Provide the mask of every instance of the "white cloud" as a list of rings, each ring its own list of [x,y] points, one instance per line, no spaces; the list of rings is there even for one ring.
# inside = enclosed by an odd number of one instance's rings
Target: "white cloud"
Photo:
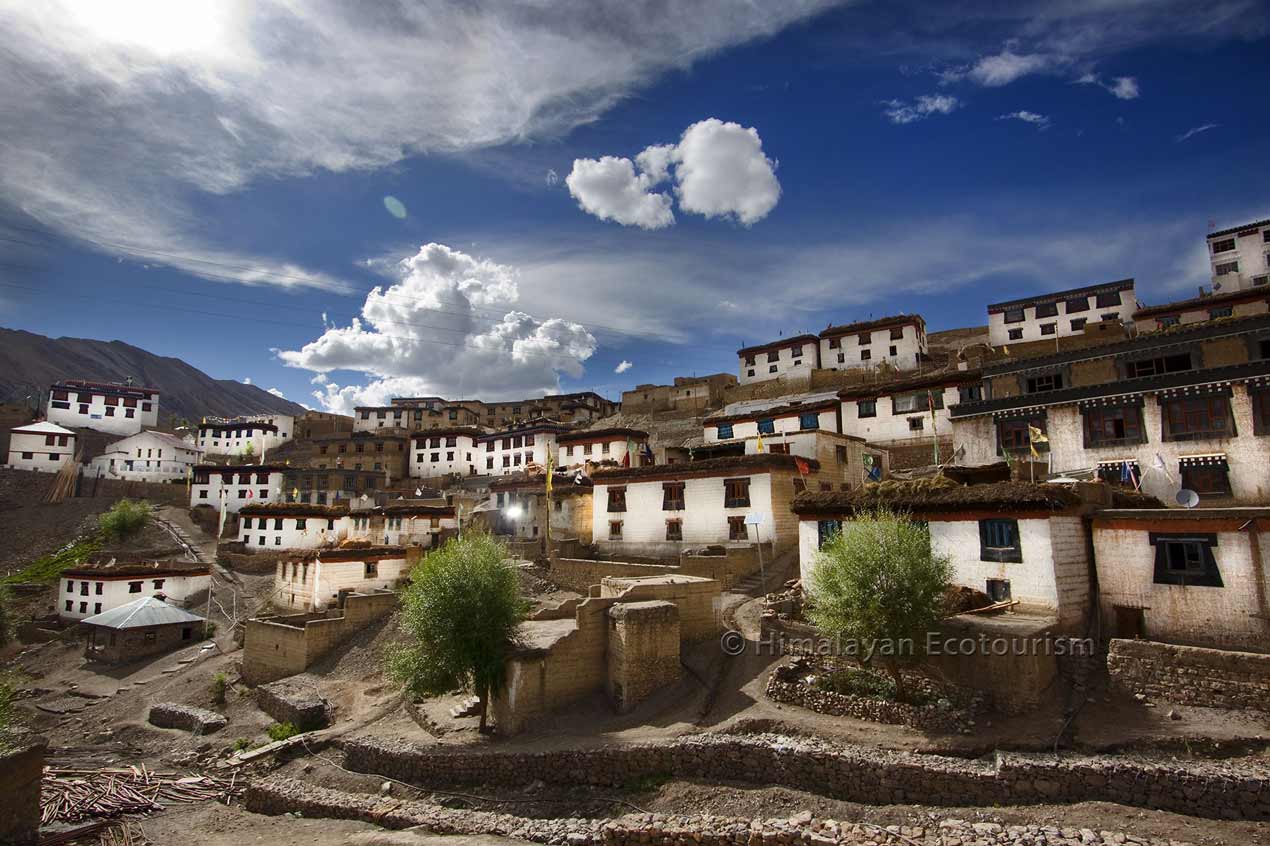
[[[1095,85],[1107,91],[1119,99],[1127,100],[1139,98],[1140,94],[1140,87],[1135,77],[1115,77],[1109,82],[1105,82],[1099,75],[1092,73],[1085,73],[1074,81],[1079,84]]]
[[[979,58],[963,75],[981,85],[988,87],[998,87],[1006,85],[1024,76],[1051,69],[1060,61],[1056,57],[1042,54],[1017,54],[1008,47],[1000,53]]]
[[[285,395],[278,387],[272,387],[267,389],[267,393],[271,394],[279,398],[283,399],[287,399]]]
[[[633,225],[648,229],[662,228],[674,224],[671,198],[667,193],[649,191],[657,183],[647,173],[636,173],[631,159],[606,156],[599,159],[576,159],[566,181],[569,191],[583,210],[603,220],[611,220],[624,225]]]
[[[1219,127],[1221,124],[1213,123],[1208,123],[1194,127],[1181,134],[1176,137],[1175,142],[1180,143],[1185,141],[1196,135],[1200,134]]]
[[[360,314],[347,327],[330,326],[315,340],[296,350],[277,351],[284,365],[315,371],[314,382],[322,387],[312,395],[328,410],[346,413],[358,404],[380,404],[392,395],[431,393],[446,396],[504,396],[556,390],[560,373],[578,377],[597,346],[594,337],[579,323],[557,319],[539,320],[509,307],[519,298],[516,269],[430,242],[399,264],[400,280],[385,290],[377,287],[368,294]],[[344,385],[322,375],[335,371],[355,371],[373,377],[364,384]],[[501,317],[482,317],[490,309],[504,310]],[[443,322],[436,315],[438,307],[447,313]]]
[[[251,385],[252,381],[251,377],[245,377],[242,379],[242,383],[246,385]]]
[[[545,182],[548,187],[554,187],[559,183],[560,179],[556,170],[549,168],[546,173],[545,178]]]
[[[614,368],[614,373],[619,374],[625,373],[633,367],[633,363],[628,360],[623,360]]]
[[[883,113],[894,123],[903,125],[914,122],[935,114],[949,114],[960,106],[960,102],[956,96],[937,94],[935,95],[921,95],[912,103],[896,99],[886,101],[887,110]]]
[[[665,0],[654,14],[625,0],[583,0],[547,5],[478,0],[457,4],[382,4],[367,8],[332,0],[295,3],[288,0],[194,0],[179,4],[145,0],[120,5],[51,0],[33,3],[0,0],[0,29],[6,34],[0,74],[0,197],[49,227],[109,253],[176,267],[210,279],[342,289],[347,284],[271,256],[220,247],[200,216],[199,194],[232,194],[262,180],[381,167],[422,152],[463,153],[531,139],[555,137],[594,120],[635,89],[671,69],[683,68],[728,47],[775,33],[834,4],[835,0],[787,0],[738,5],[730,0]]]
[[[648,146],[632,160],[610,156],[576,160],[566,182],[581,208],[599,218],[649,229],[663,228],[675,223],[671,197],[663,191],[652,190],[671,179],[680,210],[710,218],[731,219],[748,226],[765,218],[780,200],[781,188],[775,174],[776,163],[763,153],[761,138],[755,129],[709,117],[686,128],[678,144]]]
[[[1017,120],[1031,124],[1042,130],[1047,129],[1051,124],[1051,120],[1048,116],[1026,110],[1021,110],[1004,114],[998,116],[997,120]]]

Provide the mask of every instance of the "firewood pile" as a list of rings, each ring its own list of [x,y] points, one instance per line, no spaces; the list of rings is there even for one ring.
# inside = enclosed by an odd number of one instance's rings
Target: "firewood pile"
[[[161,810],[168,804],[214,800],[228,802],[243,792],[245,784],[238,783],[237,778],[226,780],[205,776],[179,776],[175,773],[154,772],[143,765],[91,770],[44,769],[41,799],[43,826],[55,822],[73,822],[96,818],[114,818],[130,814],[144,814]]]

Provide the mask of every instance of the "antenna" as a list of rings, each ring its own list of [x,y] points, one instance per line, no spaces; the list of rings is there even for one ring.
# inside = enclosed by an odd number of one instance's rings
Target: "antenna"
[[[1183,488],[1179,490],[1175,498],[1178,504],[1188,509],[1192,509],[1199,504],[1200,498],[1196,492],[1192,490]]]

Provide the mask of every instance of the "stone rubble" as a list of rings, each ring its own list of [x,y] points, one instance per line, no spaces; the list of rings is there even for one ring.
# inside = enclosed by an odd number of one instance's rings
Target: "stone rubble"
[[[224,716],[215,712],[193,706],[174,703],[162,703],[151,706],[148,719],[151,724],[161,728],[175,728],[198,734],[208,734],[213,733],[225,727],[228,721]]]

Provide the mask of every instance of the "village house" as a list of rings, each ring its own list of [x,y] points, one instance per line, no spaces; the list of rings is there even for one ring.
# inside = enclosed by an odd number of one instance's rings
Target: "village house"
[[[246,455],[260,457],[266,456],[268,451],[288,442],[293,434],[293,417],[284,415],[259,415],[239,417],[228,420],[205,420],[199,424],[196,437],[196,445],[208,455]]]
[[[934,451],[937,444],[942,461],[951,454],[952,430],[949,408],[960,403],[982,398],[982,376],[977,370],[951,370],[929,375],[847,387],[837,393],[840,402],[841,428],[844,433],[886,448],[891,453],[892,468],[934,463]]]
[[[381,478],[401,479],[409,475],[410,459],[408,452],[410,437],[403,432],[393,430],[359,431],[316,436],[310,441],[308,459],[310,465],[318,469],[344,469],[356,471],[371,471],[379,473]]]
[[[799,377],[805,380],[809,378],[812,370],[819,368],[819,339],[816,335],[805,334],[756,346],[744,347],[737,352],[739,363],[739,381],[742,385],[785,377]]]
[[[946,487],[931,489],[914,488],[881,494],[861,492],[807,492],[794,499],[793,510],[798,516],[800,574],[805,585],[809,584],[821,545],[833,534],[848,530],[856,513],[882,507],[920,519],[929,529],[932,552],[948,556],[952,567],[951,583],[985,593],[992,602],[1015,601],[1017,610],[1053,616],[1065,631],[1083,630],[1091,602],[1089,535],[1086,519],[1098,506],[1112,503],[1115,493],[1099,483],[1060,484],[1015,482],[998,482],[966,486],[949,482]]]
[[[152,430],[148,430],[110,444],[104,454],[93,459],[90,465],[90,475],[133,481],[156,482],[184,482],[202,458],[202,449],[174,435]]]
[[[246,506],[239,510],[238,539],[251,553],[274,549],[308,549],[333,545],[348,537],[350,530],[350,513],[347,507],[280,503],[259,503]]]
[[[126,604],[82,620],[79,625],[85,632],[85,658],[106,663],[122,663],[174,650],[204,640],[207,623],[203,617],[167,603],[162,596],[146,596],[134,600]]]
[[[1270,508],[1248,508],[1202,507],[1184,510],[1111,509],[1102,511],[1093,518],[1093,538],[1103,629],[1109,637],[1146,639],[1178,644],[1270,653],[1270,588],[1265,577],[1270,561]]]
[[[198,464],[191,467],[190,506],[209,505],[219,510],[223,506],[228,513],[236,513],[248,504],[279,502],[283,497],[284,472],[289,469],[282,465],[248,465],[230,466],[207,464]]]
[[[375,407],[355,407],[354,412],[354,432],[370,432],[379,429],[405,429],[411,427],[412,409],[406,406],[379,406]]]
[[[725,403],[726,390],[738,384],[737,377],[729,373],[719,373],[698,377],[676,377],[671,385],[644,384],[622,393],[621,408],[626,413],[656,413],[660,412],[699,413],[719,408]]]
[[[478,471],[483,475],[505,475],[522,470],[532,465],[545,468],[548,455],[555,455],[557,450],[556,437],[571,430],[567,427],[546,419],[520,426],[483,435],[475,441],[478,453]]]
[[[556,466],[562,468],[583,466],[589,462],[595,463],[612,462],[620,466],[641,466],[654,463],[653,455],[648,443],[648,432],[626,427],[612,427],[563,432],[556,436],[558,447]]]
[[[484,456],[477,448],[477,441],[484,433],[479,429],[472,427],[456,427],[414,432],[411,436],[412,447],[410,459],[409,476],[419,478],[434,478],[449,475],[469,476],[478,474],[478,460],[483,460]]]
[[[401,586],[418,560],[419,549],[361,544],[345,547],[295,551],[280,558],[275,575],[273,604],[284,609],[308,612],[317,612],[340,606],[341,594],[365,594],[377,591],[392,591]]]
[[[1054,474],[1095,470],[1104,481],[1136,487],[1171,504],[1182,487],[1196,492],[1206,505],[1261,504],[1270,492],[1270,351],[1270,315],[1223,320],[1152,333],[1128,342],[1023,359],[983,368],[990,396],[950,408],[959,465],[976,466],[1036,454]]]
[[[64,380],[50,386],[46,417],[50,422],[64,426],[85,428],[118,435],[130,435],[158,425],[159,393],[157,389],[122,384],[93,382],[82,380]]]
[[[76,436],[74,432],[48,421],[42,421],[10,429],[8,468],[54,473],[59,472],[66,461],[74,459],[76,451]]]
[[[1135,329],[1140,333],[1227,318],[1270,313],[1270,286],[1257,288],[1212,294],[1203,294],[1197,297],[1155,306],[1139,308],[1133,315]]]
[[[310,410],[295,418],[294,425],[294,438],[307,440],[319,435],[353,432],[353,417],[331,413]]]
[[[353,511],[348,516],[348,539],[389,546],[416,546],[431,548],[439,545],[442,539],[457,532],[459,523],[456,507],[449,505],[437,505],[399,500],[372,508]]]
[[[927,358],[927,343],[925,321],[920,315],[900,315],[828,327],[819,334],[819,367],[834,370],[872,369],[886,364],[900,371],[916,370]]]
[[[1206,239],[1211,265],[1211,278],[1214,291],[1228,292],[1264,286],[1270,283],[1270,218],[1210,233]]]
[[[520,473],[494,480],[490,485],[491,509],[485,512],[485,520],[497,534],[509,535],[522,540],[544,537],[546,533],[545,517],[549,509],[552,536],[557,541],[572,537],[588,545],[592,539],[592,482],[578,473],[553,473],[551,505],[548,510],[545,472],[530,474]]]
[[[791,455],[764,453],[702,460],[679,464],[597,470],[591,475],[594,486],[592,530],[593,542],[606,553],[662,557],[678,555],[684,549],[709,545],[771,544],[777,554],[797,546],[797,524],[789,506],[798,490],[818,487],[821,469],[819,461]]]
[[[182,605],[199,595],[205,595],[212,585],[208,565],[182,561],[120,562],[111,559],[103,562],[85,564],[63,571],[59,584],[57,607],[59,616],[65,619],[78,620],[115,609],[139,598],[161,595],[174,605]]]
[[[370,470],[305,468],[286,467],[283,481],[283,496],[282,501],[320,506],[368,502],[379,495],[386,482],[386,472]]]
[[[1132,278],[992,304],[988,306],[989,342],[995,347],[1034,341],[1055,341],[1059,338],[1084,334],[1087,324],[1101,322],[1123,323],[1131,320],[1138,307]]]
[[[571,424],[581,424],[611,416],[621,409],[620,403],[608,400],[593,391],[558,394],[547,394],[540,398],[473,404],[480,417],[480,424],[489,428],[516,426],[538,419],[546,419]]]
[[[409,414],[400,417],[406,427],[417,431],[424,430],[476,427],[481,424],[481,412],[484,408],[484,404],[477,401],[448,401],[439,397],[423,397],[419,398],[393,398],[390,405],[386,411],[390,413],[398,408],[409,409]],[[369,426],[379,422],[372,416],[366,424]],[[377,414],[380,408],[373,411]]]

